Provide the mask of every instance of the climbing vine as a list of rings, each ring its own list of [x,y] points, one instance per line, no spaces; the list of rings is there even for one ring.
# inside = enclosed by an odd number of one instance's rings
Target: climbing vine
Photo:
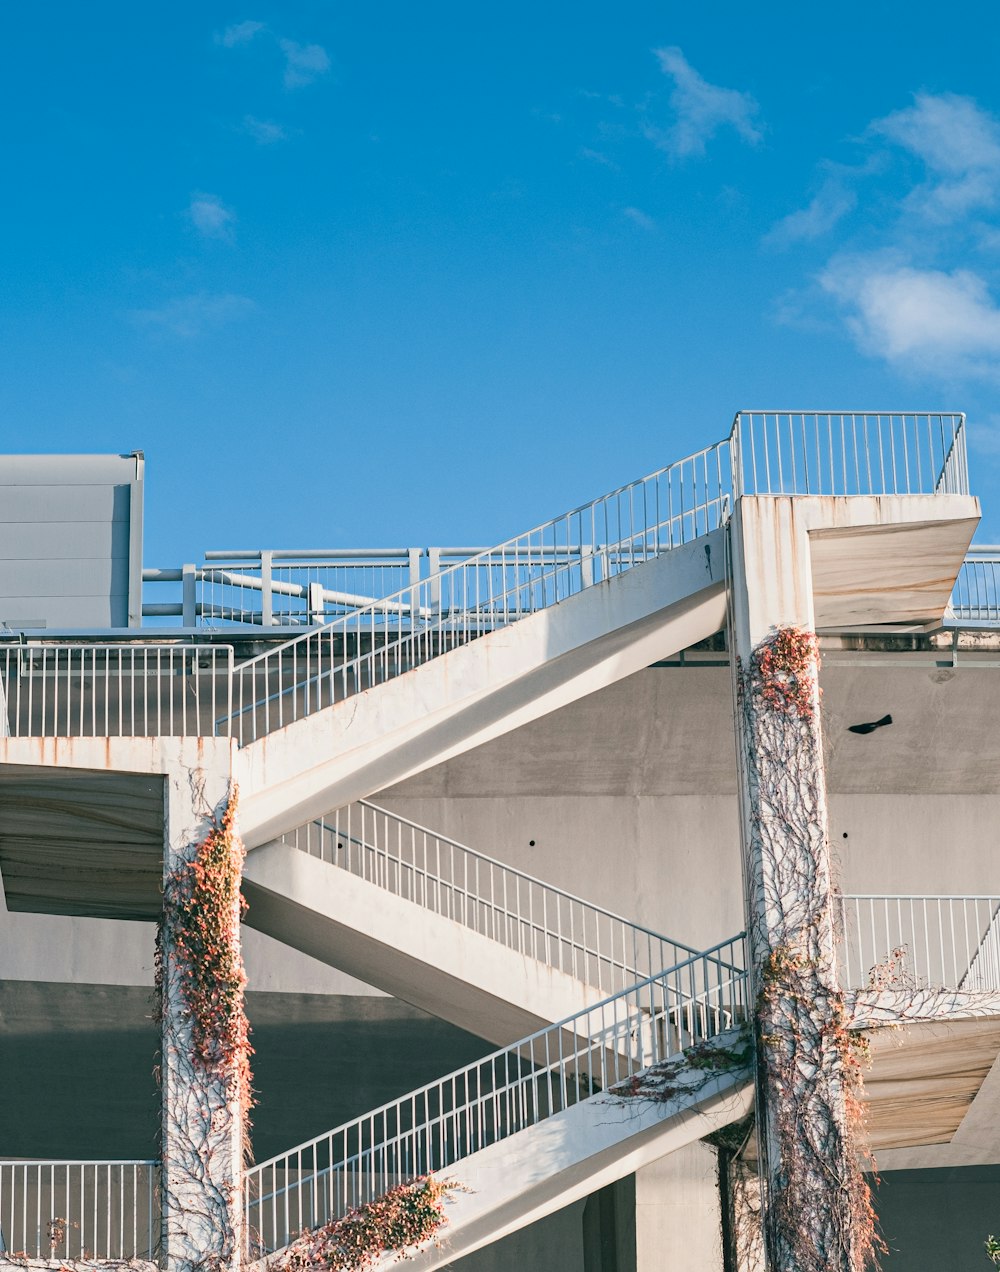
[[[164,886],[162,919],[158,931],[156,962],[156,990],[162,1002],[165,949],[169,946],[177,967],[179,988],[191,1026],[192,1062],[205,1076],[235,1078],[245,1129],[250,1127],[246,1116],[252,1106],[250,1031],[244,1004],[246,979],[238,928],[247,907],[240,891],[245,850],[235,832],[237,793],[235,789],[220,817],[188,861],[182,862],[169,876]]]
[[[164,1201],[168,1226],[167,1242],[187,1252],[186,1265],[201,1272],[219,1272],[232,1266],[239,1249],[240,1157],[249,1161],[249,1114],[252,1104],[250,1032],[244,1006],[245,976],[240,943],[240,922],[246,906],[240,892],[244,851],[236,831],[237,793],[234,789],[206,835],[177,861],[165,876],[161,920],[158,928],[155,973],[157,1013],[163,1028]]]
[[[380,1197],[323,1226],[305,1232],[267,1265],[274,1272],[362,1272],[375,1266],[384,1254],[395,1250],[402,1257],[435,1238],[448,1221],[444,1211],[445,1203],[451,1193],[464,1190],[457,1182],[426,1175],[392,1189]]]
[[[739,677],[740,728],[750,807],[748,857],[749,932],[756,990],[759,1152],[764,1169],[763,1238],[770,1266],[783,1272],[859,1272],[876,1267],[884,1247],[879,1236],[870,1188],[863,1171],[865,1138],[862,1097],[865,1045],[850,1028],[834,967],[830,872],[819,716],[818,645],[814,634],[798,626],[776,629],[753,650]]]

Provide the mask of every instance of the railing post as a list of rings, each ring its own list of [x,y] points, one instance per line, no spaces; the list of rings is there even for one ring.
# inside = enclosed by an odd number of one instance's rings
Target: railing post
[[[309,623],[313,625],[322,625],[325,620],[324,588],[322,582],[309,582],[308,587],[308,601]]]
[[[261,626],[266,627],[273,625],[273,602],[272,577],[273,551],[264,549],[260,554],[261,566]]]
[[[192,563],[182,565],[182,624],[184,628],[194,628],[197,624],[197,607],[196,586],[198,574],[196,566]]]
[[[428,589],[429,605],[432,617],[440,614],[441,604],[441,594],[440,571],[441,547],[432,547],[427,550],[429,565],[429,580]]]

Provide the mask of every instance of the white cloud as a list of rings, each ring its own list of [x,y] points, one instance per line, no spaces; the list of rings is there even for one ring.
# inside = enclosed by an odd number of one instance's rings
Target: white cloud
[[[607,167],[615,171],[619,171],[619,165],[605,153],[589,147],[581,147],[579,153],[581,157],[603,166]]]
[[[216,294],[201,292],[171,300],[159,308],[133,311],[132,318],[138,325],[160,330],[185,339],[196,337],[207,329],[219,327],[246,316],[256,308],[253,301],[246,297],[230,293]]]
[[[320,75],[328,71],[330,66],[330,59],[325,49],[317,44],[300,44],[292,40],[281,38],[278,42],[286,61],[284,77],[285,86],[290,88],[308,85]]]
[[[243,21],[243,22],[229,26],[221,34],[216,36],[217,42],[228,48],[248,43],[254,39],[258,34],[266,29],[264,23],[257,21]]]
[[[246,133],[261,145],[268,145],[287,139],[287,132],[283,126],[273,121],[259,119],[251,115],[246,115],[243,120],[242,129]]]
[[[622,210],[624,216],[641,228],[645,230],[653,230],[656,224],[654,219],[637,207],[631,206],[626,206]]]
[[[1000,375],[1000,310],[983,278],[969,270],[919,269],[884,255],[834,258],[818,278],[821,286],[843,306],[850,331],[861,349],[904,369],[930,370],[941,376],[975,375],[993,378]]]
[[[994,116],[982,110],[973,99],[952,94],[935,95],[920,93],[915,96],[914,105],[889,115],[871,124],[870,133],[886,139],[921,159],[930,175],[930,180],[912,190],[906,201],[909,207],[938,222],[950,222],[961,219],[974,209],[995,206],[1000,195],[1000,126]]]
[[[204,237],[229,242],[233,240],[233,229],[235,222],[235,215],[215,194],[195,193],[191,198],[187,214],[194,228]]]
[[[784,246],[794,242],[816,240],[829,232],[858,204],[855,191],[846,186],[840,176],[828,176],[807,206],[789,214],[777,223],[764,238],[764,242],[776,246]]]
[[[756,145],[763,135],[754,121],[759,109],[754,97],[746,92],[710,84],[692,68],[678,46],[653,50],[664,73],[672,78],[674,85],[669,99],[677,117],[673,126],[666,130],[647,126],[646,135],[656,144],[676,157],[704,154],[707,142],[723,127],[733,127],[745,141]]]

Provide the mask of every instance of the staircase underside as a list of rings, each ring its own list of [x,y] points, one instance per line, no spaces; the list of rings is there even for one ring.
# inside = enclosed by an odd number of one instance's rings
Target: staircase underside
[[[436,914],[287,844],[276,842],[250,853],[245,866],[244,891],[249,903],[248,925],[433,1015],[503,1047],[600,1000],[605,995],[571,977],[448,918]]]

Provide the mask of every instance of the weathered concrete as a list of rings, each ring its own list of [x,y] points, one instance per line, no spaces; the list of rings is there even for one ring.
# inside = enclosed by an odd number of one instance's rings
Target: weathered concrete
[[[276,842],[254,852],[245,864],[244,887],[249,903],[248,921],[274,938],[353,975],[363,977],[383,991],[503,1047],[593,1004],[607,996],[594,988],[460,924],[392,894],[356,876],[284,843]]]

